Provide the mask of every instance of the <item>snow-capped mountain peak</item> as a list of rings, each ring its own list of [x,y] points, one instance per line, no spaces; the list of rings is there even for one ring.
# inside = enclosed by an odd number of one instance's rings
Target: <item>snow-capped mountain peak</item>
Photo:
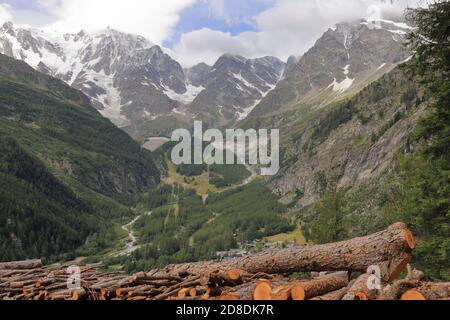
[[[85,93],[100,112],[119,126],[125,126],[161,116],[175,113],[179,115],[180,108],[184,110],[193,109],[192,114],[199,114],[197,108],[202,105],[209,113],[220,103],[229,120],[240,118],[270,90],[274,88],[284,71],[285,64],[272,56],[258,59],[247,59],[241,56],[229,54],[223,55],[213,67],[202,64],[185,70],[158,46],[141,36],[124,33],[111,28],[93,32],[82,30],[77,33],[61,33],[56,30],[40,29],[18,26],[8,22],[0,30],[0,52],[17,59],[23,60],[37,70],[59,78]],[[229,93],[234,99],[222,103],[223,97]]]

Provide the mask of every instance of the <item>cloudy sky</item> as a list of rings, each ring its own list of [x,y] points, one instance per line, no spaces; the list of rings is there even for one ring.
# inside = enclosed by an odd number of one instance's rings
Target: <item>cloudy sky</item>
[[[321,34],[336,23],[370,16],[379,9],[394,15],[401,12],[408,6],[416,6],[418,2],[422,3],[427,0],[393,0],[395,2],[379,0],[0,0],[0,22],[9,21],[19,24],[56,29],[66,32],[76,32],[82,29],[96,31],[108,26],[123,31],[143,35],[155,43],[165,47],[172,56],[186,66],[201,62],[212,64],[223,53],[241,54],[247,57],[258,57],[272,54],[284,60],[291,54],[299,55],[309,48]]]

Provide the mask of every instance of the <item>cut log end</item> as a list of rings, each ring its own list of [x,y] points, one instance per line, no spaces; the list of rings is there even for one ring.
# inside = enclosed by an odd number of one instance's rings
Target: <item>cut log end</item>
[[[191,289],[192,288],[185,288],[181,289],[178,293],[178,297],[181,298],[186,298],[188,296]]]
[[[116,290],[115,288],[115,293],[116,297],[120,298],[124,294],[127,289],[123,288],[117,288]],[[107,297],[108,293],[109,290],[105,289],[101,289],[100,292],[102,296]]]
[[[292,286],[291,292],[292,300],[296,301],[300,301],[305,300],[306,294],[303,286],[299,284]]]
[[[227,272],[228,278],[233,281],[237,281],[241,279],[241,273],[240,271],[236,269],[232,269]]]
[[[426,300],[426,297],[416,289],[411,289],[406,292],[401,296],[401,300],[418,301]]]
[[[75,290],[71,293],[72,299],[72,300],[77,301],[81,300],[85,298],[87,294],[85,290],[81,289],[82,290]]]
[[[412,251],[413,250],[416,248],[416,242],[412,232],[408,229],[406,229],[405,231],[404,229],[404,234],[407,244],[408,249]]]
[[[272,285],[267,281],[262,281],[256,285],[254,291],[254,300],[261,301],[265,301],[272,300],[271,296],[272,290]]]
[[[193,288],[189,290],[189,296],[193,297],[197,297],[198,295],[197,289],[195,288]]]
[[[395,280],[407,267],[410,263],[412,259],[412,255],[410,254],[406,254],[402,260],[395,266],[393,268],[388,276],[388,282],[391,282]]]
[[[355,300],[363,301],[367,301],[370,300],[366,293],[362,292],[357,292],[355,295]]]

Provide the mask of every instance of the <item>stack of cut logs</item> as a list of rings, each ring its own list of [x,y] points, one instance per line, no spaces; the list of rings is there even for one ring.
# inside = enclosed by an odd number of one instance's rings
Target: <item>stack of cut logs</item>
[[[414,237],[404,223],[398,223],[385,230],[366,237],[326,245],[310,246],[267,251],[247,257],[219,262],[208,262],[174,265],[165,268],[128,276],[119,272],[105,273],[98,272],[96,266],[80,266],[80,287],[70,290],[71,275],[67,273],[67,266],[58,265],[43,267],[40,260],[5,263],[0,263],[0,300],[259,300],[447,300],[450,296],[450,283],[437,283],[427,282],[426,276],[422,272],[412,269],[409,265],[415,245]],[[297,281],[293,275],[307,272],[312,275],[307,279]],[[398,279],[404,271],[405,277]]]

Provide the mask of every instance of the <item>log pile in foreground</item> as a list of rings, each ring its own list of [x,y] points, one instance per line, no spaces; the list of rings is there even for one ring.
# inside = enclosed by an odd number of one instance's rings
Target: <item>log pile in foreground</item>
[[[369,236],[332,244],[285,249],[276,251],[268,251],[248,257],[216,263],[212,262],[195,263],[170,266],[164,269],[143,272],[130,276],[118,272],[106,273],[99,272],[95,266],[80,266],[80,280],[79,287],[67,286],[71,275],[67,273],[67,266],[58,265],[46,267],[38,260],[4,263],[0,263],[0,300],[176,300],[399,300],[447,300],[450,295],[450,283],[429,283],[422,272],[412,269],[409,265],[415,244],[413,236],[404,223],[397,223],[386,230]],[[376,290],[369,285],[373,275],[366,273],[369,267],[376,265],[381,272],[380,285]],[[292,275],[299,272],[311,272],[311,277],[302,280],[294,279]],[[407,268],[407,278],[395,280]]]

